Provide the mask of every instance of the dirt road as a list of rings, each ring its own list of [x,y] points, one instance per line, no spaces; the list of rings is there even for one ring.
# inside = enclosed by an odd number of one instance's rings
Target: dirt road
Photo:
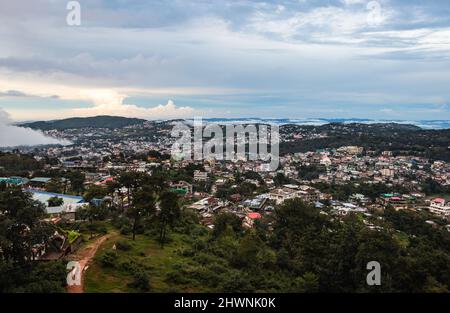
[[[109,235],[105,235],[95,239],[95,240],[79,250],[69,257],[69,260],[79,262],[79,267],[81,274],[81,284],[77,285],[67,286],[68,293],[84,293],[84,278],[86,270],[89,264],[92,260],[101,244],[111,236]]]

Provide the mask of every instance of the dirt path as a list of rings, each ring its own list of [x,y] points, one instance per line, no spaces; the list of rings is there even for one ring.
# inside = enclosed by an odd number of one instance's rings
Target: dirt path
[[[81,284],[77,285],[67,286],[68,293],[84,293],[84,279],[85,273],[89,264],[96,253],[101,244],[111,236],[109,235],[105,235],[98,238],[93,241],[86,246],[77,251],[69,257],[70,260],[79,262],[79,268],[81,272]]]

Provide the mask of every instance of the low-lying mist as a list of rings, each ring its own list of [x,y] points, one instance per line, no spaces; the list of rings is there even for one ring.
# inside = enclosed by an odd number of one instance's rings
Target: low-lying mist
[[[56,144],[67,145],[71,143],[66,140],[57,139],[46,135],[41,131],[15,126],[10,118],[8,113],[4,110],[0,108],[0,147],[30,146]]]

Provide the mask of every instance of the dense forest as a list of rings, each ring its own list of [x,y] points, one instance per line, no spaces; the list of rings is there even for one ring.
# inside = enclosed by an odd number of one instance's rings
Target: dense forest
[[[282,132],[298,132],[304,131],[326,135],[326,137],[283,142],[279,145],[281,154],[289,153],[313,151],[326,148],[338,148],[344,146],[355,145],[363,147],[367,150],[371,150],[380,152],[385,151],[391,151],[396,155],[409,155],[420,156],[436,160],[450,161],[450,130],[423,130],[412,125],[388,124],[362,125],[364,124],[330,124],[316,127],[307,126],[290,125],[282,128]]]
[[[15,153],[3,152],[0,151],[0,176],[7,176],[14,175],[21,176],[19,175],[27,176],[28,172],[38,170],[43,168],[44,162],[38,162],[32,155],[26,154]]]

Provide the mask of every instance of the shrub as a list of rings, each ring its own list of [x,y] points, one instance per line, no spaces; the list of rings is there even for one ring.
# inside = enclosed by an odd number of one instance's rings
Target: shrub
[[[193,244],[193,249],[195,249],[197,251],[201,251],[206,249],[207,247],[207,245],[205,241],[200,239],[197,239]]]
[[[145,234],[146,235],[153,238],[159,238],[159,230],[156,228],[148,228],[150,229],[146,229]]]
[[[132,246],[127,241],[123,240],[118,240],[115,245],[117,249],[123,251],[127,251],[131,250]]]
[[[185,274],[180,272],[181,271],[174,271],[167,273],[165,280],[167,283],[172,284],[189,284],[191,281]]]
[[[225,266],[219,263],[211,263],[206,266],[206,268],[215,273],[220,274],[226,273],[228,270]]]
[[[112,220],[111,224],[118,229],[120,229],[125,226],[131,227],[130,226],[130,222],[128,218],[121,216],[117,216]]]
[[[120,229],[120,234],[125,235],[129,235],[131,232],[132,231],[130,226],[125,224],[126,225],[122,225],[122,227]]]
[[[117,254],[113,251],[108,251],[100,259],[102,266],[107,267],[114,267],[117,261]]]
[[[120,270],[131,273],[136,272],[139,267],[139,264],[132,260],[126,260],[122,262],[121,262],[118,267],[119,269]]]
[[[206,265],[214,263],[222,263],[224,262],[222,259],[210,254],[205,253],[201,252],[194,256],[193,259],[196,262],[202,265]]]
[[[105,234],[108,232],[106,227],[104,223],[96,221],[95,221],[91,223],[85,223],[82,228],[84,230],[82,231],[87,231],[91,233],[101,234]]]
[[[188,257],[193,257],[195,255],[195,251],[191,249],[181,249],[177,251],[177,254],[181,256]]]
[[[192,236],[195,238],[207,235],[208,234],[208,230],[204,227],[201,227],[197,226],[192,232]]]
[[[196,267],[190,274],[191,278],[196,280],[200,283],[204,285],[212,287],[216,287],[217,286],[219,281],[220,281],[220,276],[217,274],[203,267]]]
[[[138,290],[143,291],[149,291],[150,289],[150,282],[147,273],[143,272],[144,271],[137,270],[133,275],[133,281],[128,285],[131,287]]]
[[[249,282],[248,278],[243,275],[243,273],[237,272],[235,272],[235,273],[231,275],[227,274],[224,278],[224,280],[221,285],[220,290],[221,292],[230,293],[250,293],[255,291],[254,286]]]

